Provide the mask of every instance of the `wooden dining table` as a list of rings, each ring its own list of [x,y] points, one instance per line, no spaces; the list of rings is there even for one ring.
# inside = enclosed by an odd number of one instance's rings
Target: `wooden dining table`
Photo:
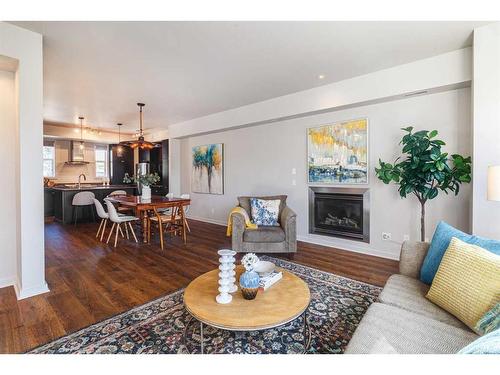
[[[147,243],[147,226],[148,211],[150,211],[161,208],[180,207],[182,217],[184,218],[184,206],[190,205],[191,201],[190,199],[180,198],[170,198],[163,196],[152,195],[150,199],[145,199],[140,196],[126,195],[121,195],[119,196],[112,196],[107,198],[107,200],[113,203],[132,208],[134,211],[136,216],[141,218],[143,242]]]

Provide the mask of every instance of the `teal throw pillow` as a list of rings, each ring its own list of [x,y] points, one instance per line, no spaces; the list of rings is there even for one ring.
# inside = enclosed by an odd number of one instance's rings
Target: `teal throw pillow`
[[[432,282],[440,264],[444,254],[448,247],[452,237],[455,237],[469,244],[472,244],[483,248],[495,254],[500,255],[500,241],[488,239],[465,233],[442,221],[438,225],[433,236],[428,252],[421,267],[420,280],[425,283],[430,285]]]

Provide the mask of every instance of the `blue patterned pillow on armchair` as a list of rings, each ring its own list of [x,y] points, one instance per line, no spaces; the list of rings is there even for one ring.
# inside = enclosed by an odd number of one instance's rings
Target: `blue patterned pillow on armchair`
[[[250,202],[251,210],[252,221],[256,224],[260,226],[279,226],[278,219],[280,203],[280,200],[266,200],[254,198],[250,198]]]

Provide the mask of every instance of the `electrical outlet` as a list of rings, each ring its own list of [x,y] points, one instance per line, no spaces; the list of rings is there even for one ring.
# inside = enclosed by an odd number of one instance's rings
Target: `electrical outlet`
[[[382,233],[382,240],[391,240],[392,236],[391,233],[383,232]]]
[[[295,186],[296,186],[296,181],[294,178],[292,181],[292,185]]]
[[[291,170],[292,175],[296,175],[296,168],[292,168],[292,172]]]
[[[211,214],[214,215],[215,209],[213,208],[211,208]]]
[[[409,241],[410,240],[410,236],[408,234],[404,234],[403,237],[403,241]]]

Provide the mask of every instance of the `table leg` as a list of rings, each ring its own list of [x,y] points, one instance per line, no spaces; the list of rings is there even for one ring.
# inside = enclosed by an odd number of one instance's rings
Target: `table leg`
[[[148,223],[147,216],[147,212],[148,211],[144,210],[142,212],[141,210],[142,218],[142,227],[143,243],[147,243],[148,242],[147,237],[147,227]]]

